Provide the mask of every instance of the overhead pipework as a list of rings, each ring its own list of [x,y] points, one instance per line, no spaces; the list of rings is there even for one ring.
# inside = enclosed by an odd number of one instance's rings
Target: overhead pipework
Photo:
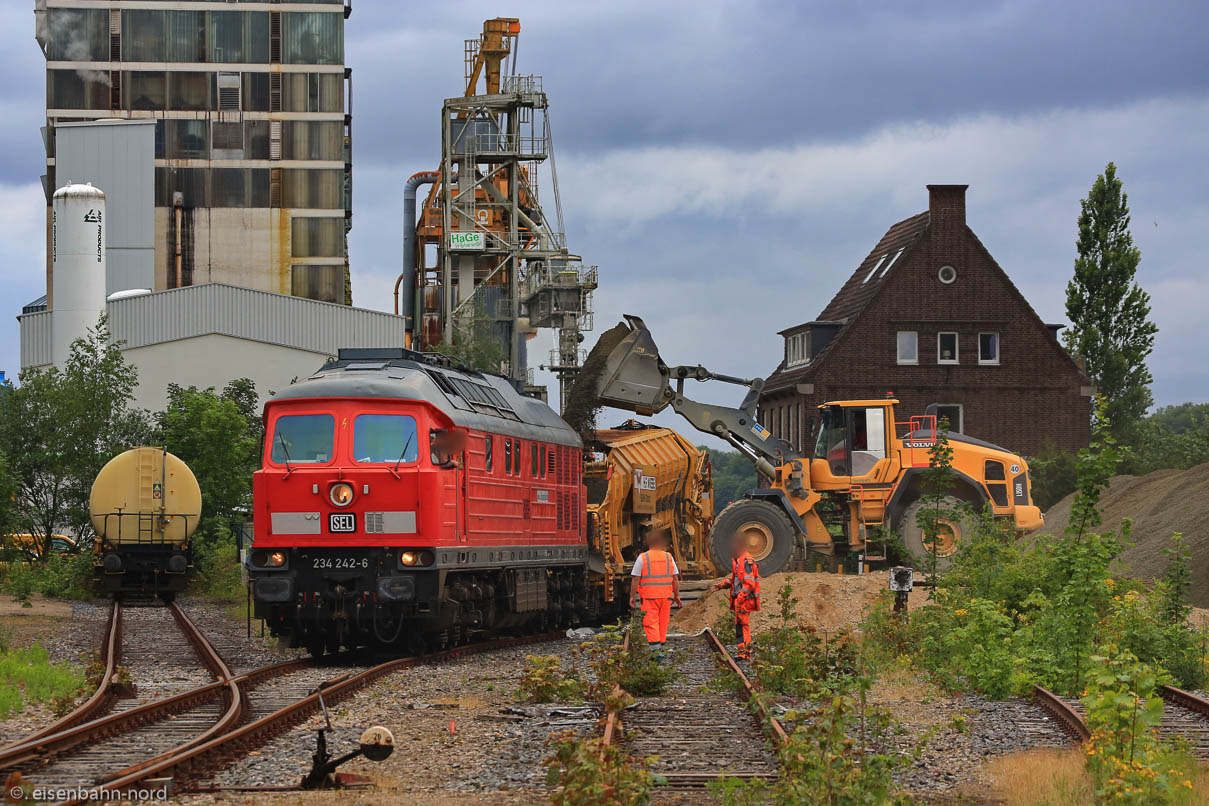
[[[547,99],[540,76],[516,74],[516,58],[520,24],[514,17],[486,20],[481,37],[465,42],[465,91],[442,104],[442,159],[415,225],[415,239],[406,239],[400,312],[410,314],[409,301],[416,312],[408,325],[408,343],[418,350],[453,341],[455,332],[496,341],[502,358],[498,371],[527,393],[545,399],[545,388],[535,386],[526,348],[539,329],[555,329],[557,346],[551,353],[548,367],[560,378],[562,402],[583,360],[582,332],[592,329],[591,295],[597,284],[597,271],[567,249],[551,141]],[[549,218],[539,200],[539,166],[548,161],[554,216]],[[413,223],[405,194],[405,228]]]

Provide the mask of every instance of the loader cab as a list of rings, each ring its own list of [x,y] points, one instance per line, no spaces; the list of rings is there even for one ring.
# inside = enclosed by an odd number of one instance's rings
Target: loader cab
[[[820,407],[820,418],[811,468],[811,484],[820,489],[845,489],[854,482],[878,482],[886,475],[890,462],[894,409],[892,400],[829,402]]]

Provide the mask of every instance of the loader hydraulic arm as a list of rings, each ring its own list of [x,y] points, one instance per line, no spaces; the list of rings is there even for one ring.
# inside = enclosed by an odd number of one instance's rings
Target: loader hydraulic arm
[[[753,461],[758,472],[770,479],[775,478],[776,468],[801,455],[788,442],[773,436],[756,419],[756,408],[763,381],[715,373],[699,365],[669,367],[662,361],[649,330],[638,316],[625,315],[631,331],[610,350],[601,376],[599,398],[603,404],[649,416],[669,406],[700,431],[722,438]],[[747,392],[739,407],[705,405],[684,396],[684,382],[688,379],[704,382],[713,380],[747,387]]]

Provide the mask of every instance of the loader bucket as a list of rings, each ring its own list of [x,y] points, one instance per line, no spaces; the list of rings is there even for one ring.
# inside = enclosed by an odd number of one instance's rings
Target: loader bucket
[[[624,315],[631,331],[608,353],[604,369],[600,376],[599,398],[602,404],[644,415],[651,415],[665,408],[671,400],[667,369],[659,354],[651,333],[640,317]]]

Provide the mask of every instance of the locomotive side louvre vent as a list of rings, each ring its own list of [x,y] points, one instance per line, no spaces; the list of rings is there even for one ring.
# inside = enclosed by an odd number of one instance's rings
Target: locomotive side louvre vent
[[[380,534],[384,533],[383,512],[365,512],[365,532],[372,534]]]

